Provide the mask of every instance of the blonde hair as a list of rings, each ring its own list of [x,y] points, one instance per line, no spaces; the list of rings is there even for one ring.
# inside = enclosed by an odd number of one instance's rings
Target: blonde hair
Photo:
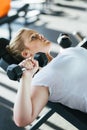
[[[26,48],[24,43],[27,42],[29,36],[28,33],[32,30],[25,28],[21,28],[12,39],[9,44],[6,48],[7,50],[11,55],[12,56],[16,59],[20,61],[19,62],[23,60],[24,58],[23,56],[22,58],[21,52]]]

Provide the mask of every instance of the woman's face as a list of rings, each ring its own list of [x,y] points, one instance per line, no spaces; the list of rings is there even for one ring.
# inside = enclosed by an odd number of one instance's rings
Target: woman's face
[[[33,55],[36,53],[40,52],[49,53],[51,45],[51,42],[46,39],[45,37],[38,33],[32,30],[31,31],[29,30],[28,36],[28,40],[26,40],[25,45],[28,50],[29,48],[29,52]],[[25,35],[26,35],[26,34],[25,33]]]

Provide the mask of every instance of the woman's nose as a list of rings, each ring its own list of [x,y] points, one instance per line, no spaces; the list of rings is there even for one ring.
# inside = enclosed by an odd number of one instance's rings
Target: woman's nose
[[[44,36],[40,34],[39,33],[39,38],[42,39],[44,39]]]

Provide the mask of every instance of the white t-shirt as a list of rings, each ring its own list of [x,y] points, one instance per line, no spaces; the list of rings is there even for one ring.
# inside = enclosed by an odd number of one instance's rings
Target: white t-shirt
[[[32,85],[38,86],[42,86],[50,88],[49,89],[50,94],[49,98],[49,101],[55,102],[59,102],[71,108],[81,110],[79,111],[87,112],[87,50],[83,48],[79,47],[73,47],[66,49],[60,54],[56,57],[47,65],[35,75],[32,81]]]

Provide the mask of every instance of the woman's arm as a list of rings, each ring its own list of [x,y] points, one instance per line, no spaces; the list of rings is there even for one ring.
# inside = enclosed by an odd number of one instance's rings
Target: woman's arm
[[[24,65],[27,70],[24,72],[21,80],[21,85],[18,89],[16,100],[14,105],[14,109],[13,111],[14,115],[14,119],[15,123],[19,126],[25,126],[31,123],[38,115],[46,104],[48,100],[49,93],[48,91],[48,87],[38,86],[33,86],[32,88],[31,84],[33,75],[36,71],[38,67],[37,68],[38,64],[37,66],[37,61],[33,60],[31,61],[26,60],[23,64],[26,64]]]

